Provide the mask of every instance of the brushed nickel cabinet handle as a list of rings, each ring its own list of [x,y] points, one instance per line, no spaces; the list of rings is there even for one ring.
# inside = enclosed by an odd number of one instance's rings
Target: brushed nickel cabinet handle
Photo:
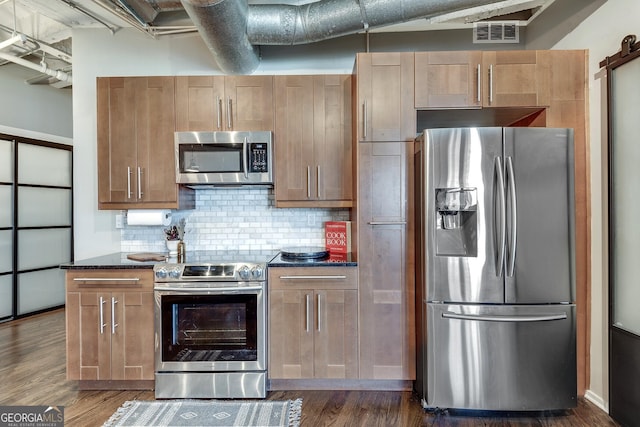
[[[289,279],[316,280],[321,280],[325,279],[334,280],[342,280],[346,279],[346,275],[317,275],[319,276],[311,275],[295,275],[291,276],[279,276],[280,279],[284,279],[285,280]]]
[[[490,65],[489,70],[489,104],[492,104],[493,102],[493,65]]]
[[[306,294],[306,303],[305,322],[306,320],[305,329],[308,333],[310,329],[309,313],[310,315],[310,295],[308,294]]]
[[[367,137],[367,103],[366,99],[364,99],[363,104],[363,139],[366,139]]]
[[[138,199],[141,200],[142,200],[143,194],[144,194],[142,190],[142,169],[143,168],[139,167],[137,169],[137,173],[138,193]]]
[[[116,297],[112,297],[111,300],[111,329],[112,335],[115,334],[115,330],[118,325],[116,322],[115,309],[115,304],[119,303],[118,302],[115,298]]]
[[[97,282],[103,282],[124,281],[140,281],[141,279],[137,277],[132,277],[112,278],[90,277],[81,277],[79,278],[74,278],[73,281],[80,281],[84,282],[88,281]]]
[[[311,173],[310,166],[307,166],[307,198],[310,199],[311,197],[311,187],[310,189],[311,183]]]
[[[406,221],[369,221],[371,222],[367,222],[367,224],[372,225],[406,225]]]
[[[100,334],[104,334],[104,328],[106,325],[104,322],[104,310],[103,306],[105,302],[104,298],[100,296],[99,301],[99,312]]]
[[[222,100],[220,96],[216,96],[217,117],[217,129],[221,131],[222,121]]]
[[[228,97],[227,106],[227,121],[228,129],[231,130],[233,126],[232,117],[232,101],[231,97]]]
[[[318,294],[317,297],[317,331],[320,332],[321,330],[321,294]]]
[[[477,102],[481,104],[481,64],[478,64],[477,67]]]
[[[132,194],[131,189],[131,167],[127,167],[127,198],[130,199],[131,199]]]
[[[317,174],[316,178],[317,182],[316,190],[317,194],[317,198],[320,199],[320,167],[318,164],[316,168],[317,170]]]

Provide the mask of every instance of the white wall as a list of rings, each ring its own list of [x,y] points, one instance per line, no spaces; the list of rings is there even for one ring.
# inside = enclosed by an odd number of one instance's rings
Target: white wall
[[[591,375],[588,397],[603,407],[608,407],[608,328],[607,237],[606,231],[607,211],[606,153],[607,145],[606,73],[599,67],[599,62],[619,51],[622,38],[629,34],[640,35],[640,2],[636,0],[609,0],[553,47],[556,49],[589,49],[589,90],[590,118],[589,123],[591,182],[591,244],[592,248],[591,259],[591,302]]]
[[[0,126],[4,126],[5,130],[0,129],[0,132],[6,132],[18,136],[33,137],[57,143],[49,135],[63,137],[67,139],[72,137],[72,96],[71,89],[58,89],[45,85],[30,85],[25,82],[26,78],[38,75],[36,72],[14,64],[0,66]],[[39,135],[31,133],[27,135],[24,131],[35,132]]]

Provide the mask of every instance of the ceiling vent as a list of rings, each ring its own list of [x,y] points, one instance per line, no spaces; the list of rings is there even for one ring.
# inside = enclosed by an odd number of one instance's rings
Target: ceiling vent
[[[519,43],[519,27],[517,21],[491,21],[487,22],[478,22],[474,23],[473,32],[473,43]]]

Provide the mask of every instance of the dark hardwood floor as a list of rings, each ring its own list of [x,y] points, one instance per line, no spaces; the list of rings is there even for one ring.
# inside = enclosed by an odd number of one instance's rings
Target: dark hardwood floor
[[[0,325],[0,405],[41,405],[65,407],[65,425],[83,427],[101,426],[118,407],[127,400],[154,400],[154,391],[79,391],[75,382],[66,380],[65,365],[64,309]],[[618,426],[605,413],[588,401],[581,399],[576,409],[560,414],[541,416],[509,416],[503,417],[487,416],[483,417],[441,413],[437,414],[424,412],[417,397],[409,392],[319,391],[269,392],[268,399],[278,400],[303,398],[301,426],[455,426],[559,426]]]

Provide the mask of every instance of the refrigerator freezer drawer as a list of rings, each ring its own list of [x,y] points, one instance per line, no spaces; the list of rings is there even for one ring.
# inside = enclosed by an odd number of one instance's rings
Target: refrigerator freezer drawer
[[[427,408],[453,408],[462,409],[528,411],[568,409],[576,406],[577,389],[576,370],[575,305],[502,306],[434,304],[428,303],[427,308],[427,329],[426,356],[427,372],[423,405]]]

